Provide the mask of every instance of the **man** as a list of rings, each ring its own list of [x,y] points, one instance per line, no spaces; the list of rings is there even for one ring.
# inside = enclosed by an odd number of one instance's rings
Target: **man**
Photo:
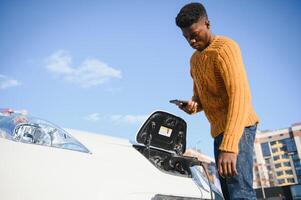
[[[253,177],[253,147],[256,129],[259,120],[252,107],[249,87],[238,43],[224,36],[213,35],[210,30],[210,23],[205,9],[201,3],[191,3],[186,5],[181,9],[176,18],[176,23],[181,29],[184,36],[192,48],[196,49],[191,58],[190,63],[190,70],[193,81],[193,95],[186,106],[180,106],[178,107],[187,113],[192,114],[204,110],[205,114],[211,125],[211,134],[214,139],[214,148],[216,164],[219,172],[222,189],[225,199],[256,199],[256,194],[252,187]]]

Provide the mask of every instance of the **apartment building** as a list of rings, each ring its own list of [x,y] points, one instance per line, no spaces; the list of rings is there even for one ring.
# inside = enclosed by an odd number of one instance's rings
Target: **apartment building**
[[[254,148],[254,188],[260,188],[278,186],[282,186],[296,184],[301,184],[301,165],[300,161],[301,157],[301,123],[295,124],[288,128],[271,131],[258,131],[255,141]]]

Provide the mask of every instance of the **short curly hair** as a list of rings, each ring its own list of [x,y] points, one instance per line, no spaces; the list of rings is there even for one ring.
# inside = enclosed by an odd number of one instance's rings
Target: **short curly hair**
[[[200,18],[204,17],[208,18],[206,10],[204,6],[200,3],[190,3],[181,8],[181,9],[176,18],[176,25],[181,28],[185,28],[191,26],[192,24],[197,22]]]

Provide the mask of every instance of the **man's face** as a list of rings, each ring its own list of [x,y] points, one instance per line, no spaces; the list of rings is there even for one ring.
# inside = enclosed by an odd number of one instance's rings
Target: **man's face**
[[[212,35],[209,29],[209,21],[205,18],[201,18],[199,21],[193,24],[189,27],[183,28],[181,29],[184,36],[192,48],[197,49],[195,50],[201,51],[205,49],[209,44],[210,43],[211,35]]]

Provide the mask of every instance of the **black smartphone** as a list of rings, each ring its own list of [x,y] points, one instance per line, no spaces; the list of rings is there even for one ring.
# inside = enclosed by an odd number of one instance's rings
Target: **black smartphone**
[[[175,99],[174,100],[170,100],[169,102],[177,105],[178,106],[186,106],[188,103],[188,101],[181,100]]]

